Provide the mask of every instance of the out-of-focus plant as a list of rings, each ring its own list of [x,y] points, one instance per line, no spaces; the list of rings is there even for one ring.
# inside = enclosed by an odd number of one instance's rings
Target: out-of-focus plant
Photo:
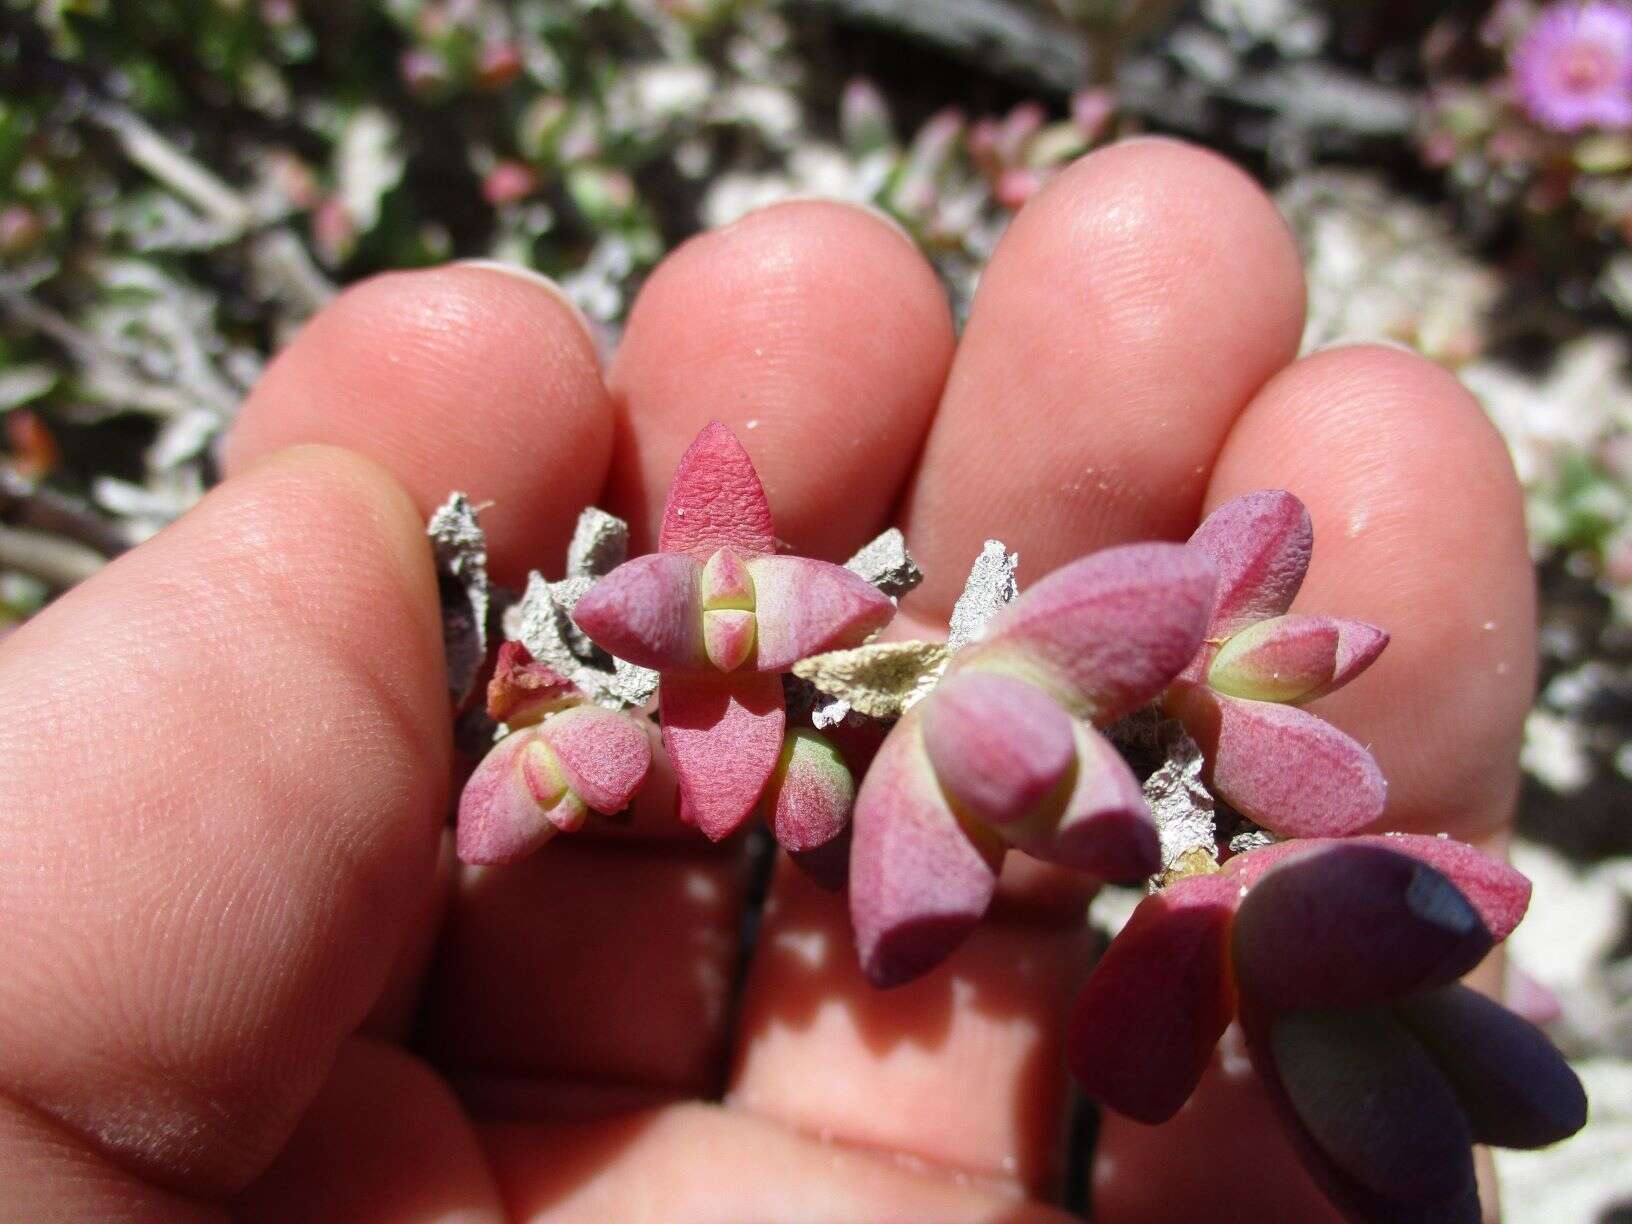
[[[1501,0],[1479,21],[1445,18],[1429,35],[1423,53],[1432,91],[1419,138],[1425,161],[1446,171],[1449,184],[1466,202],[1474,218],[1490,231],[1516,220],[1526,233],[1525,253],[1561,275],[1572,306],[1591,294],[1632,315],[1632,3],[1622,0],[1560,0],[1544,5],[1528,0]]]

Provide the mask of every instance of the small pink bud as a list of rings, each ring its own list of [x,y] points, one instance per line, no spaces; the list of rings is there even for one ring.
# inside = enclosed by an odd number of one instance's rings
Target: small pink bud
[[[753,581],[741,558],[729,548],[722,548],[714,553],[703,567],[701,582],[702,607],[706,610],[733,609],[752,611],[755,606]]]
[[[1288,615],[1266,619],[1245,627],[1222,644],[1208,669],[1207,684],[1228,695],[1264,701],[1289,702],[1312,700],[1342,686],[1370,665],[1388,643],[1388,633],[1362,622],[1330,617]]]
[[[1019,211],[1043,186],[1043,177],[1038,171],[1027,168],[1006,169],[1000,176],[994,190],[994,197],[1000,205],[1012,211]]]
[[[778,844],[791,853],[804,853],[827,845],[840,835],[848,825],[855,796],[855,782],[848,767],[834,745],[822,735],[807,728],[794,728],[788,733],[776,768],[761,799]]]
[[[537,189],[537,180],[532,170],[521,162],[510,160],[497,162],[484,177],[482,184],[482,195],[489,204],[498,207],[516,203],[532,194]]]
[[[721,672],[734,671],[747,661],[754,648],[756,617],[752,611],[723,609],[706,611],[702,614],[705,651],[710,662]]]
[[[516,79],[523,69],[523,59],[519,48],[512,42],[497,42],[484,45],[479,53],[476,68],[478,82],[485,89],[492,91],[501,89]]]
[[[1116,109],[1116,96],[1111,90],[1104,88],[1089,88],[1078,91],[1071,99],[1071,119],[1083,139],[1091,143],[1099,139],[1105,132],[1107,126]]]

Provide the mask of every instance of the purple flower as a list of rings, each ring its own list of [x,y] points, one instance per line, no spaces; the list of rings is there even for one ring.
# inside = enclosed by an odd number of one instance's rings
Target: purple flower
[[[1594,126],[1607,128],[1632,127],[1632,5],[1615,0],[1563,0],[1544,11],[1531,25],[1512,56],[1513,82],[1524,107],[1535,121],[1557,131],[1572,131]]]

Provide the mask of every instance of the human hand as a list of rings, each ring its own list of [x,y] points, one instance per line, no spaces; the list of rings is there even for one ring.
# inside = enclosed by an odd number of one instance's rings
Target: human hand
[[[902,609],[919,631],[940,627],[980,541],[997,536],[1022,555],[1021,583],[1104,544],[1187,535],[1207,508],[1252,488],[1289,488],[1310,506],[1319,546],[1297,607],[1384,624],[1394,640],[1365,682],[1320,701],[1319,711],[1372,748],[1390,782],[1389,826],[1499,843],[1517,791],[1516,748],[1533,681],[1533,606],[1519,497],[1502,444],[1465,391],[1437,366],[1386,348],[1336,349],[1294,362],[1304,298],[1294,244],[1262,193],[1219,159],[1170,141],[1141,141],[1092,154],[1029,204],[1001,245],[959,344],[930,267],[896,232],[846,205],[789,203],[692,240],[653,274],[604,383],[588,335],[562,301],[526,279],[472,266],[382,277],[353,289],[303,330],[255,391],[226,450],[227,481],[187,518],[60,601],[1,644],[0,915],[11,950],[0,987],[0,1207],[5,1218],[187,1219],[231,1211],[250,1219],[1052,1220],[1066,1136],[1062,1017],[1091,956],[1076,880],[1012,855],[995,911],[946,967],[898,991],[872,991],[856,967],[844,904],[779,869],[739,1005],[733,1003],[744,887],[737,846],[666,837],[612,842],[574,834],[514,868],[459,872],[447,851],[450,747],[436,602],[422,515],[456,487],[482,501],[499,580],[557,563],[578,509],[593,501],[628,517],[648,544],[675,459],[705,420],[725,419],[755,457],[782,532],[803,554],[840,559],[894,518],[929,576]],[[1155,1129],[1107,1116],[1094,1177],[1096,1219],[1320,1219],[1328,1214],[1251,1088],[1222,1066],[1175,1121]]]

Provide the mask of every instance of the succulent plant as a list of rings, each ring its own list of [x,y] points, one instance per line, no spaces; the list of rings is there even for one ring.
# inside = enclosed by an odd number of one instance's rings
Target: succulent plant
[[[1333,617],[1287,614],[1307,571],[1314,541],[1310,516],[1300,500],[1285,491],[1262,491],[1236,498],[1215,510],[1192,535],[1190,545],[1216,562],[1219,580],[1203,645],[1163,698],[1166,711],[1183,722],[1207,755],[1209,781],[1215,791],[1249,819],[1281,836],[1343,836],[1376,822],[1385,808],[1386,782],[1371,755],[1361,744],[1300,706],[1345,685],[1373,662],[1389,641],[1387,632],[1362,622]]]
[[[952,655],[944,679],[894,726],[864,780],[856,803],[850,881],[851,910],[862,967],[876,986],[901,984],[932,968],[967,936],[990,903],[1003,857],[1010,848],[1104,879],[1129,880],[1147,877],[1159,867],[1159,838],[1135,777],[1111,744],[1096,730],[1157,697],[1200,648],[1216,580],[1213,562],[1202,551],[1174,544],[1144,544],[1103,550],[1057,570],[1000,613],[983,636]]]
[[[1092,1097],[1139,1121],[1156,1124],[1174,1115],[1195,1090],[1229,1021],[1239,1018],[1250,1059],[1311,1173],[1333,1201],[1356,1221],[1478,1221],[1471,1144],[1534,1147],[1561,1140],[1585,1124],[1585,1097],[1573,1072],[1538,1029],[1457,982],[1515,927],[1529,902],[1529,883],[1519,872],[1464,845],[1438,836],[1392,835],[1283,842],[1234,857],[1217,874],[1189,876],[1144,899],[1100,961],[1073,1007],[1067,1043],[1073,1072]]]
[[[483,757],[461,794],[456,831],[457,854],[466,863],[485,865],[512,862],[534,851],[557,833],[580,828],[590,811],[612,816],[626,808],[653,765],[649,737],[639,717],[593,704],[576,684],[535,660],[520,642],[505,642],[500,648],[496,668],[487,693],[487,714],[511,730]]]
[[[590,639],[614,656],[661,673],[658,694],[662,741],[679,779],[681,817],[717,841],[742,826],[775,776],[777,827],[802,844],[818,795],[836,800],[848,791],[833,775],[843,762],[806,740],[784,747],[786,720],[782,674],[806,656],[860,643],[885,625],[895,614],[891,599],[842,566],[813,559],[780,555],[763,487],[744,448],[727,427],[716,421],[705,427],[680,461],[664,512],[657,552],[626,561],[591,588],[577,603],[573,620]]]

